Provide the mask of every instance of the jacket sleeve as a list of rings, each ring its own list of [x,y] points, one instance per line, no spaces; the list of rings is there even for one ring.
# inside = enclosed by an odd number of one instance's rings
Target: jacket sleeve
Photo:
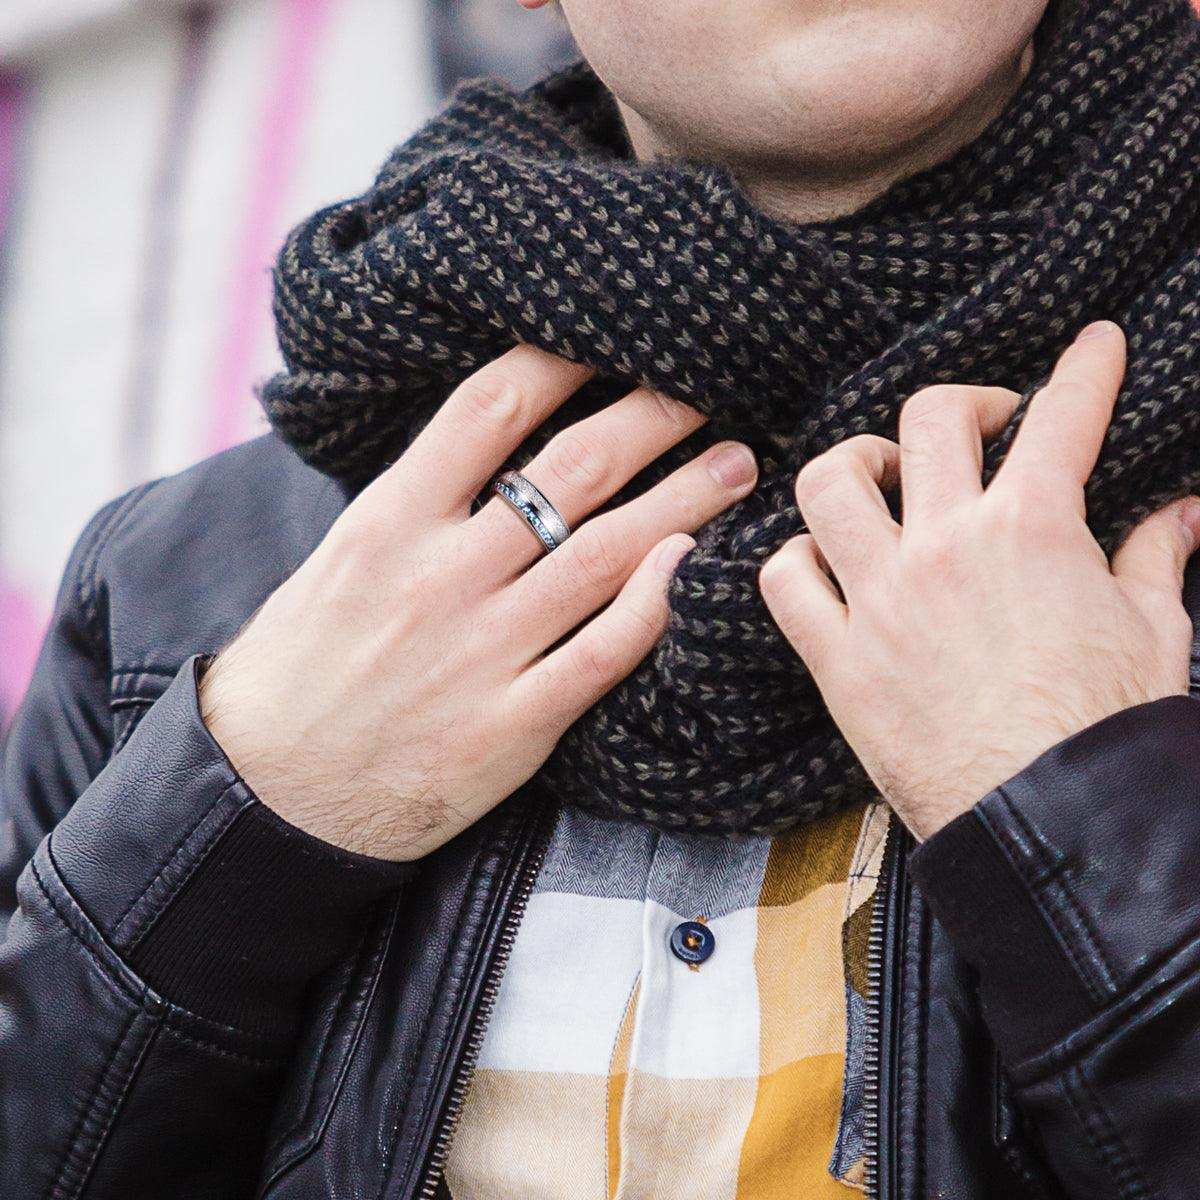
[[[404,884],[410,868],[338,851],[282,821],[258,801],[208,734],[197,709],[195,659],[188,662],[118,751],[112,748],[103,586],[95,574],[104,534],[139,497],[134,494],[100,512],[74,551],[30,690],[5,743],[0,796],[0,1196],[51,1198],[240,1198],[253,1196],[270,1117],[312,982],[350,947],[370,909]]]
[[[1048,1163],[1072,1200],[1196,1200],[1200,1183],[1200,698],[1179,695],[1125,709],[1058,744],[919,847],[910,859],[917,882],[957,948],[978,973],[981,1002],[1021,1108],[1034,1125]]]

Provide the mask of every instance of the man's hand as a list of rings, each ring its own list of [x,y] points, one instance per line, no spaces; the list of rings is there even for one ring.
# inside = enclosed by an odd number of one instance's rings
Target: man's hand
[[[1200,499],[1186,496],[1147,518],[1131,532],[1109,562],[1085,523],[1084,486],[1095,465],[1124,373],[1126,344],[1119,328],[1107,322],[1089,327],[1062,356],[1048,385],[1033,398],[1005,462],[985,490],[982,486],[982,440],[1004,427],[1020,398],[1005,389],[946,385],[916,393],[900,413],[899,444],[869,434],[847,440],[805,466],[796,480],[797,502],[810,532],[790,540],[761,569],[760,588],[776,622],[810,669],[835,720],[879,789],[918,838],[927,838],[1055,743],[1118,710],[1187,690],[1192,624],[1180,599],[1184,566],[1200,540]],[[893,521],[882,492],[900,485],[903,524]]]
[[[751,491],[758,471],[751,450],[734,442],[712,446],[624,505],[591,516],[639,471],[701,427],[705,419],[697,410],[642,387],[558,433],[523,469],[577,532],[545,557],[532,530],[497,496],[472,515],[471,501],[526,437],[586,381],[591,370],[521,345],[476,373],[453,393],[399,460],[362,492],[333,525],[320,545],[208,668],[201,683],[201,706],[208,728],[260,799],[293,824],[328,842],[375,857],[406,861],[429,853],[477,820],[534,775],[570,724],[640,663],[667,626],[667,579],[693,543],[692,531]]]

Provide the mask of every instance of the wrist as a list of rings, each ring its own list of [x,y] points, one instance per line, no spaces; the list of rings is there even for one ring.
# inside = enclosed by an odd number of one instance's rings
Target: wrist
[[[1019,721],[1013,719],[1004,745],[997,745],[1003,739],[996,737],[991,745],[975,751],[970,761],[964,764],[960,758],[948,762],[949,774],[888,798],[896,813],[919,842],[927,841],[956,819],[974,808],[976,804],[995,789],[1025,769],[1043,753],[1078,730],[1063,722],[1046,723],[1030,731],[1018,745]],[[1002,717],[981,723],[981,729],[1001,728]]]
[[[365,812],[363,799],[369,790],[359,781],[353,793],[339,792],[327,768],[327,758],[318,746],[295,744],[285,749],[265,743],[264,732],[273,721],[254,700],[254,688],[245,682],[237,656],[237,642],[219,656],[203,662],[198,669],[198,701],[201,718],[213,740],[260,803],[288,826],[338,851],[379,861],[402,862],[414,860],[421,854],[398,853],[393,843],[397,822],[390,798]]]
[[[883,792],[893,810],[919,843],[932,838],[945,827],[970,810],[997,785],[1017,772],[1023,764],[1013,759],[1005,759],[1004,765],[994,764],[988,771],[959,772],[953,785],[946,783],[933,783],[901,793]]]
[[[264,741],[264,732],[270,723],[253,699],[252,689],[243,685],[238,678],[236,641],[217,656],[202,659],[197,666],[197,697],[200,716],[209,734],[237,773],[263,805],[284,821],[305,833],[336,846],[339,842],[323,830],[318,807],[306,795],[298,776],[298,758],[274,752]]]

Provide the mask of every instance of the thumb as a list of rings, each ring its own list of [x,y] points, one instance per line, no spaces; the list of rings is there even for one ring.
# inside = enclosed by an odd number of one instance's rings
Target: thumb
[[[1178,599],[1182,591],[1184,572],[1190,557],[1200,544],[1200,497],[1190,496],[1170,503],[1146,518],[1132,530],[1112,557],[1111,568],[1114,577],[1156,592],[1167,592]]]

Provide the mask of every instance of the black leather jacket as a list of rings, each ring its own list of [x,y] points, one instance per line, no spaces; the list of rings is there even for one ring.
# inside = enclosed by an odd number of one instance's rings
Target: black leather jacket
[[[7,1200],[332,1197],[395,1200],[435,1195],[457,1108],[552,817],[551,802],[526,791],[415,867],[395,868],[335,852],[286,826],[260,805],[211,740],[197,714],[193,656],[218,649],[324,534],[346,497],[269,436],[122,498],[96,516],[76,548],[30,694],[7,740],[3,774],[0,897],[8,932],[0,950],[0,1195]],[[889,848],[871,944],[877,997],[868,1092],[875,1192],[886,1200],[1200,1197],[1200,702],[1176,696],[1125,711],[1058,745],[917,851],[899,835]],[[1200,607],[1196,573],[1189,573],[1188,606]]]

